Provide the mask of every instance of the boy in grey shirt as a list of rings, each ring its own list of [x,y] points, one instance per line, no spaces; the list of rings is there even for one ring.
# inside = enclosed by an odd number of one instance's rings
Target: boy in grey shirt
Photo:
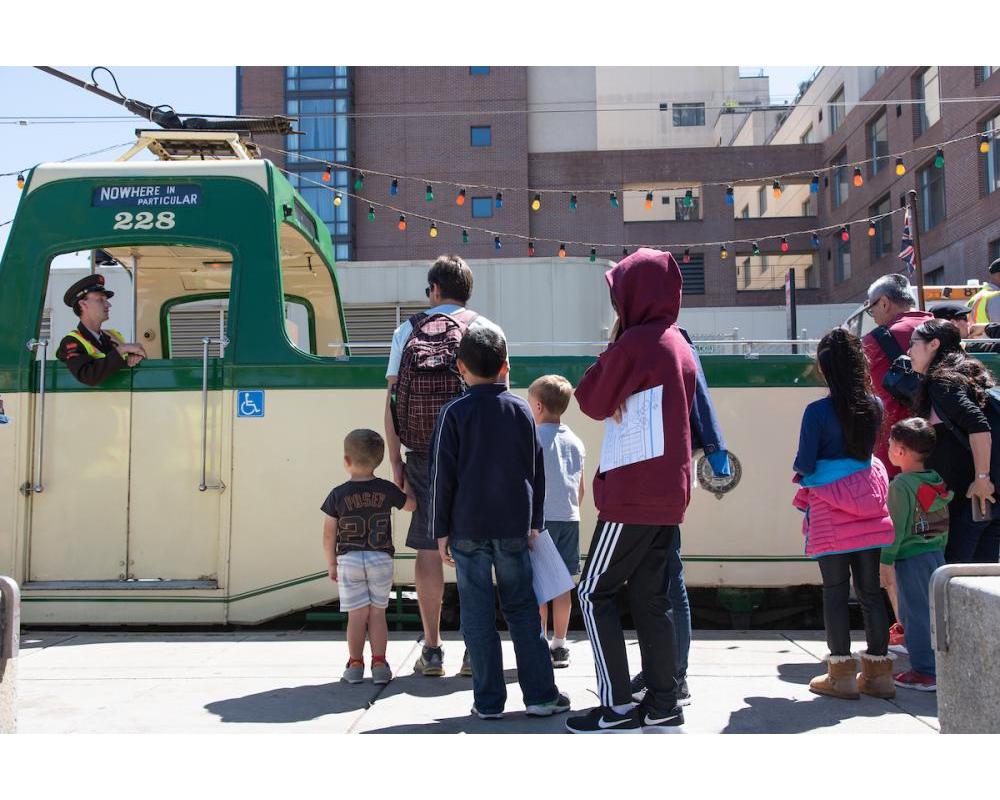
[[[566,378],[558,375],[545,375],[535,380],[529,387],[528,399],[536,425],[537,434],[544,456],[546,491],[544,508],[545,526],[572,576],[580,574],[579,529],[579,507],[584,495],[584,469],[585,449],[582,442],[562,421],[574,389]],[[553,637],[550,646],[553,667],[569,667],[569,653],[566,640],[572,603],[571,593],[567,592],[552,600]],[[540,611],[543,635],[547,629],[547,604],[542,604]]]

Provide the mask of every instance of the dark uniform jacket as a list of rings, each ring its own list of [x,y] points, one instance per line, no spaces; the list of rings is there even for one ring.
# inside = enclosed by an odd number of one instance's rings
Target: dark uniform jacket
[[[61,341],[56,354],[58,359],[64,362],[75,378],[82,383],[91,386],[96,386],[126,366],[126,361],[118,354],[116,347],[120,343],[108,333],[102,330],[99,340],[81,323],[75,331],[81,335],[104,357],[91,356],[83,345],[72,335],[65,336]]]

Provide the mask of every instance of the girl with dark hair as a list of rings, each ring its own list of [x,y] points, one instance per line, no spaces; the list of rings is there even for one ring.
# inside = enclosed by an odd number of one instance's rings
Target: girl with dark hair
[[[947,563],[996,563],[1000,554],[1000,519],[991,519],[995,488],[990,476],[992,445],[991,427],[986,415],[987,399],[986,390],[995,385],[995,380],[981,362],[965,354],[957,327],[949,321],[935,319],[923,323],[913,332],[909,352],[913,370],[925,376],[915,410],[933,424],[938,439],[926,467],[937,471],[955,495],[949,507],[949,534],[944,556]],[[973,520],[973,503],[981,513],[982,521]]]
[[[873,390],[860,339],[840,327],[823,336],[817,348],[817,365],[829,388],[829,395],[808,405],[802,420],[798,451],[793,467],[800,487],[793,502],[804,514],[805,554],[818,560],[823,583],[824,618],[829,654],[827,673],[810,681],[811,692],[847,699],[857,699],[861,692],[878,697],[891,697],[895,694],[888,651],[888,619],[879,584],[880,548],[892,543],[895,535],[887,507],[888,477],[883,463],[872,455],[882,420],[883,406]],[[864,617],[867,651],[861,654],[861,674],[851,646],[848,600],[851,577]]]

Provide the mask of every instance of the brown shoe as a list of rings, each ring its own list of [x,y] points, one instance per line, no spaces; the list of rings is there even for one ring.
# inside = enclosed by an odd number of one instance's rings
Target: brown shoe
[[[845,699],[859,699],[858,683],[856,678],[857,662],[853,655],[845,656],[837,656],[831,655],[827,657],[828,667],[827,674],[817,677],[810,681],[809,689],[814,693]]]
[[[865,652],[860,654],[861,667],[862,671],[857,674],[857,684],[860,692],[877,698],[890,699],[895,697],[895,687],[892,674],[893,656],[889,654],[882,656],[872,656]]]

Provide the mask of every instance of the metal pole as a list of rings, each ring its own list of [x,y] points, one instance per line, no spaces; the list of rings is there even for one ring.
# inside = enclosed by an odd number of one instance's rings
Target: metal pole
[[[138,272],[139,260],[137,256],[132,256],[132,272],[131,276],[132,286],[132,334],[131,341],[138,342],[139,340],[137,329],[138,309],[137,307],[138,297],[137,287],[138,283]]]
[[[917,192],[914,188],[908,191],[908,203],[910,211],[914,249],[914,256],[918,290],[918,306],[921,311],[926,310],[924,296],[924,277],[919,235],[920,221],[918,214]]]
[[[203,350],[202,398],[202,416],[203,420],[201,449],[202,453],[202,465],[201,478],[198,489],[203,492],[207,490],[207,423],[208,387],[208,357],[209,345],[212,340],[208,337],[202,338]]]

